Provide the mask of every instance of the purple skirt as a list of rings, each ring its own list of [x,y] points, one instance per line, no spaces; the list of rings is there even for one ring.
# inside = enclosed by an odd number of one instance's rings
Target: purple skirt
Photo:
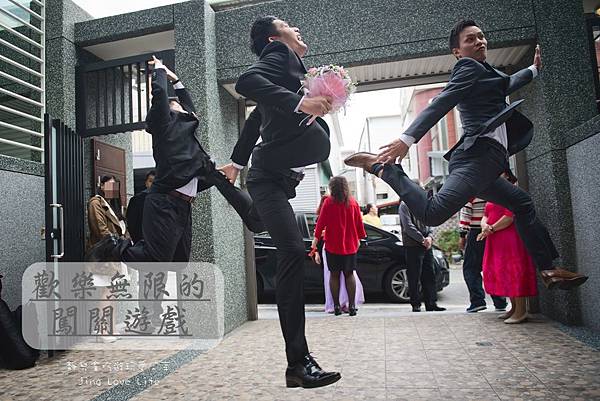
[[[334,313],[334,304],[329,282],[331,273],[328,267],[327,252],[322,252],[322,259],[324,278],[325,302],[325,312],[330,313]],[[347,311],[349,305],[348,298],[348,294],[346,289],[344,276],[343,272],[335,273],[340,275],[340,285],[339,304],[343,310]],[[353,272],[356,284],[355,304],[356,308],[359,304],[363,304],[365,300],[362,284],[356,271]]]

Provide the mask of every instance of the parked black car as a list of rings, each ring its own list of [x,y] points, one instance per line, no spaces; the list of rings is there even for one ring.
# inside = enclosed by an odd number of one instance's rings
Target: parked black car
[[[400,239],[395,235],[365,223],[366,237],[361,243],[358,253],[358,267],[357,272],[361,280],[365,293],[379,293],[384,292],[389,300],[393,302],[408,302],[409,298],[404,251]],[[276,250],[268,233],[264,232],[254,236],[257,277],[257,292],[260,300],[265,292],[273,292],[275,287],[276,267]],[[304,285],[306,293],[324,293],[322,266],[316,265],[307,255],[305,260],[305,281]],[[437,247],[434,251],[434,264],[437,291],[440,291],[449,284],[449,266],[442,252]],[[316,218],[315,213],[308,213],[296,212],[296,220],[303,236],[307,254],[310,249]]]

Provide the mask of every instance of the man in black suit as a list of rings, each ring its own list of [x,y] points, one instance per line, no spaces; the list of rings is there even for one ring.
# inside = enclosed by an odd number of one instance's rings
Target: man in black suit
[[[136,194],[129,200],[126,217],[127,221],[127,227],[134,244],[143,238],[142,230],[143,214],[144,203],[147,195],[156,175],[156,171],[152,170],[146,174],[144,185],[145,185],[145,189]]]
[[[257,102],[257,106],[248,119],[233,152],[232,163],[221,168],[233,182],[241,168],[246,165],[252,152],[252,163],[247,180],[247,185],[256,209],[272,238],[277,250],[278,264],[276,294],[280,323],[285,341],[288,366],[286,373],[286,383],[288,387],[319,387],[331,384],[339,380],[341,376],[338,372],[326,372],[321,369],[309,352],[305,336],[305,323],[303,286],[304,276],[303,265],[306,255],[303,239],[298,227],[293,210],[288,200],[295,197],[295,189],[303,177],[303,167],[328,159],[330,149],[329,131],[326,123],[321,119],[308,126],[302,120],[308,115],[322,116],[331,110],[331,100],[323,97],[311,98],[300,96],[301,81],[306,71],[301,59],[308,49],[301,37],[298,29],[275,17],[269,16],[256,20],[251,28],[252,51],[260,58],[237,80],[236,91],[244,96]],[[259,135],[263,141],[255,147]]]
[[[177,76],[165,66],[157,58],[153,56],[152,89],[152,103],[146,118],[147,130],[153,137],[153,154],[156,164],[156,176],[144,203],[142,230],[143,239],[132,246],[130,241],[108,236],[91,249],[86,257],[88,261],[161,262],[188,262],[191,251],[191,205],[198,193],[214,185],[233,207],[251,231],[262,232],[265,229],[252,208],[252,200],[248,194],[235,187],[215,166],[210,157],[204,150],[196,133],[199,122],[191,97]],[[176,97],[168,97],[168,80],[175,90]]]
[[[453,28],[450,35],[450,49],[458,60],[446,87],[416,119],[398,139],[383,147],[379,155],[362,152],[346,158],[346,164],[363,168],[385,180],[400,196],[417,218],[426,224],[434,226],[441,224],[458,211],[471,198],[476,196],[501,205],[514,212],[516,226],[525,245],[536,264],[545,285],[549,288],[569,289],[581,285],[588,277],[562,269],[552,267],[552,261],[559,256],[547,230],[537,217],[530,195],[499,176],[508,168],[508,156],[516,153],[528,146],[533,134],[533,125],[526,117],[514,109],[523,100],[507,105],[505,98],[531,81],[537,75],[541,65],[540,48],[536,48],[533,65],[510,76],[498,71],[486,62],[487,42],[482,31],[473,20],[461,20]],[[464,134],[456,145],[444,157],[449,160],[449,175],[439,193],[431,198],[405,175],[400,164],[392,164],[398,159],[405,157],[411,144],[419,140],[444,116],[456,106],[460,112]]]

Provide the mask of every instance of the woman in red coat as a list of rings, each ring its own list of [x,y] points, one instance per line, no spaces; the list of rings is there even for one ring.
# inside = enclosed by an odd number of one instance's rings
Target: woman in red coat
[[[329,270],[333,273],[330,277],[330,286],[334,301],[334,313],[339,316],[341,312],[339,302],[340,280],[339,272],[343,272],[349,301],[349,314],[352,316],[356,315],[355,299],[356,285],[354,277],[354,271],[357,266],[357,253],[360,243],[360,239],[366,237],[361,211],[355,199],[351,196],[347,180],[343,176],[332,177],[329,186],[331,196],[324,200],[316,225],[312,247],[316,263],[320,263],[320,258],[315,249],[324,232],[325,248]]]

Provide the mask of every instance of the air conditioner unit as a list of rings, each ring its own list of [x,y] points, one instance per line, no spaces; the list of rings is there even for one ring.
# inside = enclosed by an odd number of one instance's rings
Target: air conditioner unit
[[[447,152],[443,151],[432,151],[427,153],[430,161],[430,169],[432,177],[443,177],[448,175],[448,162],[442,156]]]

